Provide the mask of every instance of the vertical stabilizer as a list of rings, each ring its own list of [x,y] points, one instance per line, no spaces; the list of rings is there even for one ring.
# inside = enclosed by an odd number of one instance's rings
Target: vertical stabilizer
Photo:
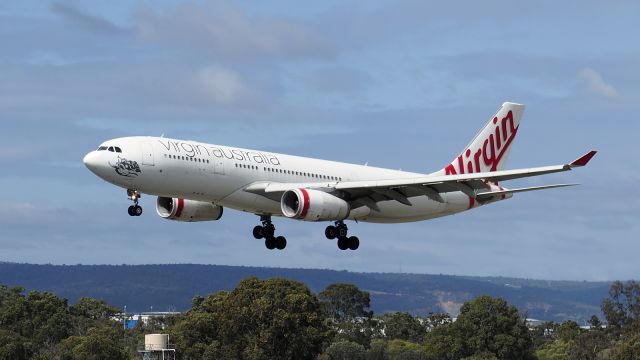
[[[451,163],[439,172],[447,175],[456,174],[462,174],[497,171],[503,170],[506,164],[508,155],[513,141],[516,136],[524,109],[524,105],[509,102],[505,102],[487,124]]]

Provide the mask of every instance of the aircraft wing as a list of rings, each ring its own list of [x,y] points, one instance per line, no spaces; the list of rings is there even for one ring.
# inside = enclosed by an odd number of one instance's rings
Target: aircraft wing
[[[541,167],[466,174],[427,176],[399,179],[391,179],[333,182],[293,183],[278,183],[268,182],[249,185],[245,190],[256,193],[261,193],[266,196],[275,198],[290,189],[301,188],[317,189],[332,192],[340,192],[347,193],[352,201],[375,209],[375,202],[386,200],[395,200],[407,205],[411,205],[407,198],[414,196],[426,195],[434,201],[443,202],[441,193],[460,191],[474,198],[487,189],[487,182],[497,183],[496,182],[566,171],[586,165],[597,152],[593,150],[568,164]],[[510,193],[543,189],[570,185],[562,184],[539,187],[510,190],[505,190],[504,193]],[[491,195],[498,195],[494,191]]]

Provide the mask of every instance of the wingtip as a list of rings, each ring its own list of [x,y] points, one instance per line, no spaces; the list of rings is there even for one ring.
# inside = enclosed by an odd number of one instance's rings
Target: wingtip
[[[587,153],[579,158],[575,160],[572,163],[568,164],[572,167],[579,167],[586,166],[591,159],[596,155],[597,151],[596,150],[592,150]]]

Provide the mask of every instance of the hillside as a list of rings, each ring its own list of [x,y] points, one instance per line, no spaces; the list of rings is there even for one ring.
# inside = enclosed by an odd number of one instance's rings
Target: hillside
[[[606,297],[610,283],[605,282],[551,281],[490,277],[477,277],[442,275],[379,273],[358,273],[345,271],[181,264],[171,265],[43,265],[0,263],[0,284],[24,287],[28,290],[45,290],[50,291],[73,302],[84,296],[101,298],[116,306],[122,307],[126,305],[129,312],[149,311],[182,310],[189,308],[193,296],[234,288],[240,279],[250,276],[262,278],[284,277],[301,281],[317,293],[330,284],[340,282],[352,283],[371,293],[371,306],[377,314],[387,311],[406,311],[421,315],[431,312],[449,312],[455,315],[461,303],[481,294],[504,298],[531,318],[559,321],[573,319],[583,324],[593,314],[600,314],[599,306],[602,299]]]

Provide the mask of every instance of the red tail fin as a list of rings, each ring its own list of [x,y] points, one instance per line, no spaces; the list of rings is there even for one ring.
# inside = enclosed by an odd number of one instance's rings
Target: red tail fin
[[[513,103],[505,102],[484,128],[480,131],[459,156],[442,170],[446,175],[485,172],[495,171],[504,169],[511,146],[519,128],[520,121],[524,110],[524,105]]]

